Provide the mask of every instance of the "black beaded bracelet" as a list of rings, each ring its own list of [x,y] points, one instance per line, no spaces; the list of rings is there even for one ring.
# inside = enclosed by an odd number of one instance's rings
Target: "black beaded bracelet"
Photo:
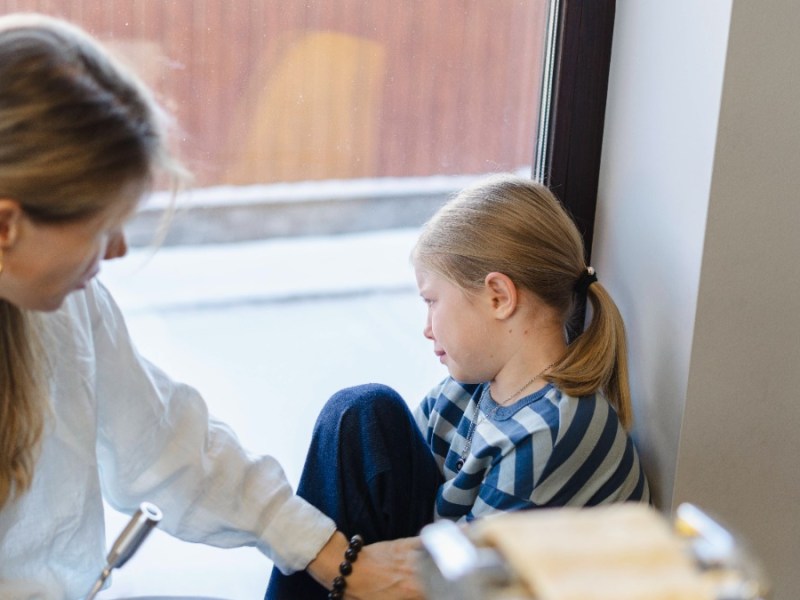
[[[353,568],[352,563],[356,561],[358,554],[363,547],[364,541],[360,535],[356,534],[350,540],[348,546],[344,554],[344,561],[340,564],[339,569],[340,574],[333,580],[332,589],[328,595],[328,600],[341,600],[344,596],[344,590],[346,586],[345,578],[352,573]]]

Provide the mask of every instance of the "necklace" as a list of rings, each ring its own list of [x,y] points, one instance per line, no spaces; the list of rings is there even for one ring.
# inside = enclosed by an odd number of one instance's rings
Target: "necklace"
[[[494,407],[484,416],[480,410],[484,398],[487,394],[491,397],[490,385],[487,385],[479,400],[476,404],[466,439],[465,445],[456,464],[456,470],[460,471],[470,451],[474,434],[479,424],[486,420],[491,420],[500,408],[507,405],[545,373],[554,366],[555,362],[553,362],[539,372],[514,393],[501,403],[499,403]]]

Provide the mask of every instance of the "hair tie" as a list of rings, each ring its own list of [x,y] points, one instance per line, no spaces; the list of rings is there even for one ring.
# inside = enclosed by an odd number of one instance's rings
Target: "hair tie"
[[[579,276],[574,286],[574,292],[580,296],[586,296],[589,286],[593,283],[597,281],[597,277],[595,269],[589,265]]]

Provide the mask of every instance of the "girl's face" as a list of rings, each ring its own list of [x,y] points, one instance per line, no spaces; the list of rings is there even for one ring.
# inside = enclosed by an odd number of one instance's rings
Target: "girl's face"
[[[0,277],[0,297],[23,309],[50,311],[58,309],[68,294],[84,287],[99,271],[101,260],[125,256],[127,249],[122,226],[135,209],[139,197],[139,193],[123,195],[98,214],[69,223],[42,223],[31,220],[14,200],[0,200],[0,240],[3,250]],[[9,218],[10,203],[16,204],[18,211]]]
[[[488,334],[491,321],[488,307],[482,294],[468,295],[462,289],[438,274],[415,267],[417,283],[420,294],[428,307],[427,318],[423,334],[434,343],[434,352],[453,378],[461,383],[477,383],[493,379],[496,373],[496,367],[491,344],[492,336]]]

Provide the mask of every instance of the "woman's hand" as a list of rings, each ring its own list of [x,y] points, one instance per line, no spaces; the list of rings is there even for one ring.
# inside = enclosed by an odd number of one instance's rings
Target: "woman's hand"
[[[417,575],[417,563],[420,546],[419,538],[414,537],[367,545],[362,549],[353,565],[352,574],[346,577],[345,599],[353,600],[422,600],[424,596]],[[339,573],[338,568],[344,557],[348,542],[342,533],[337,531],[315,560],[310,563],[307,569],[310,575],[329,590],[334,579]]]

